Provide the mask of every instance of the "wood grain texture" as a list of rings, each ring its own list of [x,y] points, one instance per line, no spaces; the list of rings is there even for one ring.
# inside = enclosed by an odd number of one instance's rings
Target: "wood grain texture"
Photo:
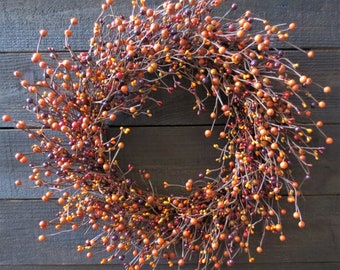
[[[53,46],[57,49],[62,49],[64,44],[63,31],[68,27],[70,18],[74,16],[78,17],[80,21],[80,25],[75,28],[72,40],[72,44],[74,48],[83,49],[88,47],[88,41],[91,36],[92,24],[99,15],[101,1],[93,0],[71,1],[64,0],[54,1],[35,0],[21,1],[18,0],[12,1],[7,0],[0,3],[0,23],[6,27],[0,27],[0,52],[36,50],[38,31],[42,28],[47,28],[50,34],[48,38],[44,41],[43,46]],[[237,2],[239,7],[237,11],[229,16],[236,18],[248,9],[252,10],[255,16],[266,18],[271,24],[279,24],[285,22],[295,21],[299,27],[296,31],[291,41],[298,45],[306,48],[317,47],[328,47],[339,46],[340,24],[337,11],[339,10],[339,1],[335,0],[327,0],[321,1],[317,0],[303,1],[269,0],[264,6],[262,1],[253,1],[241,0]],[[123,0],[116,0],[114,8],[116,14],[121,14],[128,15],[131,8],[130,2]],[[231,4],[231,2],[227,2],[224,6],[217,9],[216,14],[220,15],[224,14]],[[155,7],[163,1],[161,0],[149,0],[145,2],[150,6]],[[331,19],[332,23],[328,23]]]
[[[290,270],[294,269],[299,270],[338,270],[340,267],[340,263],[322,263],[315,262],[311,263],[289,263],[261,264],[257,263],[253,264],[238,264],[230,268],[225,269],[246,270],[254,270],[258,269],[265,270]],[[121,266],[117,265],[96,265],[95,267],[92,265],[42,265],[11,265],[1,266],[0,264],[0,270],[66,270],[94,270],[92,269],[101,270],[123,270]],[[195,266],[191,265],[186,265],[180,269],[183,270],[193,270]],[[160,269],[169,269],[165,265]],[[150,270],[150,268],[145,268],[145,270]]]
[[[258,264],[256,263],[251,265],[249,264],[239,264],[232,267],[234,268],[227,268],[225,269],[248,270],[254,270],[258,269],[265,270],[290,270],[294,269],[301,270],[338,270],[340,267],[340,263],[288,263],[262,264]],[[67,265],[45,265],[41,266],[37,265],[18,265],[12,266],[0,266],[0,270],[66,270],[93,270],[94,266],[82,265],[83,266]],[[99,265],[94,268],[97,270],[123,270],[121,266],[115,265]],[[193,265],[186,265],[180,269],[183,270],[191,270],[195,269]],[[162,268],[163,269],[169,269],[165,267]],[[151,269],[145,268],[145,270],[149,270]]]
[[[316,86],[311,87],[312,94],[318,99],[326,101],[327,105],[326,109],[314,109],[313,114],[318,119],[322,119],[328,123],[339,123],[340,115],[340,80],[338,80],[340,72],[340,67],[338,64],[340,60],[340,50],[331,51],[329,50],[316,51],[316,55],[314,59],[308,59],[305,55],[300,52],[286,52],[287,57],[300,64],[299,72],[307,75],[313,78],[319,84],[324,85],[332,85],[333,91],[328,95],[323,94],[322,89]],[[148,107],[153,111],[153,117],[141,116],[136,119],[123,115],[118,118],[114,125],[177,125],[210,124],[209,114],[213,107],[212,102],[207,101],[206,105],[207,110],[198,117],[195,111],[192,110],[195,101],[193,96],[182,89],[176,89],[172,95],[165,91],[161,91],[154,93],[153,97],[163,101],[163,106],[159,107],[154,103],[150,103]],[[21,87],[18,79],[13,77],[13,70],[19,70],[23,73],[23,77],[31,81],[41,79],[43,73],[36,66],[31,64],[30,59],[30,54],[0,54],[0,95],[0,115],[10,113],[13,119],[24,120],[32,120],[35,116],[26,112],[23,108],[27,95],[26,90]],[[9,127],[14,125],[0,121],[0,127]]]
[[[207,139],[203,136],[204,131],[209,126],[189,126],[175,127],[133,127],[130,134],[123,137],[126,147],[120,153],[118,159],[121,167],[125,169],[130,162],[139,169],[147,169],[152,175],[152,181],[159,193],[163,193],[163,181],[183,185],[188,178],[195,177],[201,172],[208,168],[216,168],[215,159],[219,153],[211,146],[219,140]],[[30,151],[30,145],[35,143],[28,139],[24,132],[16,130],[0,130],[0,142],[3,153],[0,157],[0,199],[40,198],[43,194],[43,189],[31,189],[26,187],[34,184],[27,179],[31,172],[27,164],[23,165],[14,159],[14,153]],[[334,145],[330,146],[318,162],[311,160],[315,165],[311,172],[312,179],[304,184],[303,191],[305,195],[328,194],[340,194],[339,173],[340,175],[337,156],[340,151],[340,140],[335,140]],[[340,133],[340,125],[325,126],[324,131],[336,139]],[[16,187],[13,182],[17,179],[23,179],[24,186]],[[296,179],[302,180],[304,176],[297,168]],[[315,141],[315,145],[323,145],[323,140],[319,136]],[[138,173],[131,173],[132,179],[139,179]]]
[[[36,240],[38,235],[42,233],[37,225],[41,219],[53,219],[57,210],[53,202],[47,203],[29,200],[11,200],[0,202],[0,234],[2,241],[0,241],[0,266],[5,265],[94,265],[100,261],[100,254],[91,260],[87,260],[84,253],[76,253],[76,246],[83,243],[85,237],[83,229],[72,233],[66,233],[47,238],[45,242],[41,243]],[[254,254],[258,265],[256,269],[261,269],[261,263],[272,264],[274,270],[283,263],[293,263],[297,264],[303,262],[309,265],[316,263],[338,263],[340,232],[337,227],[340,222],[340,207],[331,207],[340,204],[340,195],[330,196],[308,196],[305,202],[302,202],[300,207],[307,225],[303,231],[297,227],[297,221],[288,215],[283,219],[284,232],[287,237],[287,241],[283,243],[278,240],[278,236],[274,234],[268,234],[263,244],[264,254]],[[237,262],[242,263],[247,262],[247,257],[242,255]],[[55,232],[47,230],[43,233],[50,233]],[[254,239],[261,235],[255,234]],[[167,269],[165,266],[159,269]]]
[[[284,219],[286,242],[281,244],[275,235],[267,235],[264,245],[264,253],[256,256],[256,264],[248,264],[246,256],[241,256],[233,269],[266,270],[272,269],[285,270],[335,270],[340,269],[340,207],[339,155],[340,151],[340,29],[340,0],[297,0],[293,1],[281,0],[254,1],[238,0],[238,9],[232,16],[237,17],[249,8],[255,16],[264,17],[272,24],[295,21],[298,27],[291,35],[290,41],[301,48],[316,50],[316,57],[309,61],[302,53],[295,51],[286,51],[287,47],[280,45],[292,59],[300,64],[299,72],[311,76],[313,80],[323,85],[331,85],[334,91],[328,96],[317,93],[317,88],[313,88],[316,98],[325,99],[327,106],[327,110],[314,110],[313,115],[327,123],[324,130],[335,139],[335,143],[331,146],[315,165],[312,171],[312,180],[305,184],[303,188],[305,198],[299,202],[307,227],[303,230],[298,229],[295,221],[289,215]],[[53,202],[45,204],[37,200],[42,194],[41,190],[28,188],[30,183],[26,179],[31,170],[17,162],[12,158],[16,152],[29,150],[31,143],[23,132],[12,130],[13,126],[0,121],[0,270],[85,270],[124,269],[120,264],[98,265],[99,258],[87,261],[84,254],[78,254],[75,250],[76,244],[81,244],[84,239],[84,231],[50,237],[45,243],[39,243],[36,239],[41,232],[38,228],[38,222],[43,218],[53,218],[58,209]],[[21,70],[25,78],[31,80],[38,79],[42,73],[30,63],[31,52],[37,48],[38,32],[42,27],[48,29],[49,35],[42,43],[42,51],[51,45],[59,50],[63,49],[64,42],[63,33],[72,16],[78,17],[80,24],[74,28],[74,34],[71,40],[72,47],[77,50],[87,50],[93,22],[99,14],[99,6],[104,0],[83,0],[79,1],[57,0],[2,0],[0,4],[0,116],[9,112],[13,118],[26,120],[33,119],[22,108],[27,95],[12,74],[14,70]],[[131,133],[124,138],[127,147],[121,154],[121,164],[132,162],[138,167],[149,169],[159,190],[164,179],[174,183],[184,181],[209,165],[213,165],[215,150],[210,146],[215,142],[204,139],[201,133],[209,126],[209,102],[207,112],[199,117],[191,109],[194,101],[188,93],[177,91],[172,96],[158,91],[156,97],[164,101],[163,108],[158,108],[155,104],[150,105],[154,114],[153,118],[141,117],[136,120],[121,115],[113,126],[127,125],[133,127]],[[125,0],[116,0],[116,14],[129,14],[130,2]],[[15,179],[23,179],[25,187],[16,188],[13,183]],[[149,6],[154,7],[165,0],[146,0]],[[218,9],[217,14],[223,14],[232,2],[226,1],[225,6]],[[188,264],[181,270],[192,270],[196,266]],[[322,139],[318,137],[314,143],[320,144]],[[169,269],[161,264],[157,269]]]

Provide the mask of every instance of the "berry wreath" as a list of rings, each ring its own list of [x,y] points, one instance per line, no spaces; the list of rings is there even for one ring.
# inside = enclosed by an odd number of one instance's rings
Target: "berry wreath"
[[[262,236],[256,246],[256,252],[262,252],[262,244],[266,231],[278,233],[280,241],[285,241],[281,217],[287,212],[280,204],[281,197],[286,197],[292,205],[293,216],[301,228],[305,226],[297,203],[302,181],[294,180],[292,164],[298,164],[309,178],[311,164],[307,161],[308,155],[316,158],[326,147],[311,146],[311,133],[317,129],[325,139],[325,145],[334,142],[321,131],[322,122],[310,120],[311,112],[307,102],[324,109],[326,102],[316,100],[309,91],[313,86],[322,89],[327,95],[331,90],[330,86],[322,87],[297,70],[297,65],[291,62],[277,44],[286,44],[300,50],[312,59],[313,51],[306,52],[289,43],[289,32],[295,29],[295,23],[273,25],[247,11],[235,20],[229,15],[237,9],[236,3],[227,7],[224,16],[213,16],[213,9],[224,4],[221,0],[192,0],[166,1],[159,7],[149,8],[143,0],[132,0],[132,11],[129,17],[114,15],[113,0],[107,0],[101,7],[101,13],[94,23],[93,34],[88,51],[79,53],[72,49],[69,40],[72,35],[72,28],[79,21],[72,17],[70,25],[65,31],[65,48],[70,54],[66,57],[49,47],[50,55],[45,61],[39,51],[40,40],[48,34],[46,29],[41,30],[38,48],[31,58],[44,72],[44,78],[33,83],[24,79],[19,71],[13,72],[30,95],[25,108],[37,117],[32,125],[4,114],[3,121],[12,122],[36,141],[30,153],[17,153],[15,158],[22,163],[29,163],[33,173],[29,176],[35,186],[45,188],[42,201],[56,198],[61,207],[57,217],[49,221],[43,220],[38,224],[42,230],[51,225],[57,230],[76,230],[83,227],[93,231],[93,236],[78,247],[79,251],[85,250],[89,259],[99,250],[107,250],[100,263],[120,260],[126,269],[140,269],[144,264],[155,268],[160,260],[166,260],[169,266],[182,266],[188,261],[197,261],[197,269],[220,268],[224,265],[233,266],[235,257],[242,252],[249,254],[249,262],[255,261],[251,254],[251,238],[258,227]],[[122,114],[137,118],[142,114],[153,116],[147,105],[154,102],[161,106],[161,102],[154,97],[154,91],[188,91],[194,98],[194,109],[199,113],[210,110],[211,128],[203,132],[207,138],[213,135],[216,121],[224,128],[216,137],[220,140],[214,146],[218,154],[217,167],[186,181],[181,194],[159,195],[154,189],[148,171],[138,170],[145,184],[130,178],[129,173],[136,168],[132,165],[122,169],[119,165],[119,153],[125,146],[121,138],[131,130],[123,126],[113,137],[107,138],[106,126]],[[43,156],[43,162],[33,162],[32,155]],[[212,109],[205,106],[206,100],[212,103]],[[38,240],[43,241],[47,235],[40,235]],[[164,182],[165,189],[172,184]]]

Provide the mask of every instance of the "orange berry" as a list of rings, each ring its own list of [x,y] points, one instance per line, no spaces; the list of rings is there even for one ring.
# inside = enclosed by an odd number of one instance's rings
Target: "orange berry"
[[[288,167],[288,162],[284,161],[283,160],[280,164],[280,168],[283,169],[287,169]]]
[[[291,30],[295,30],[296,28],[296,23],[293,22],[289,24],[289,29]]]
[[[307,54],[308,58],[313,58],[315,54],[313,50],[309,51]]]
[[[271,149],[275,150],[278,149],[278,143],[275,142],[271,144]]]
[[[282,225],[280,224],[276,224],[275,227],[276,232],[277,231],[281,231],[282,229]]]
[[[24,156],[23,153],[19,152],[15,154],[15,159],[19,160]]]
[[[326,144],[332,144],[333,142],[333,138],[331,137],[327,137],[326,140]]]
[[[46,236],[44,235],[39,235],[38,240],[39,241],[44,241],[46,238]]]
[[[110,122],[111,121],[115,121],[117,117],[116,116],[115,114],[111,114],[109,117]]]
[[[183,266],[185,264],[185,260],[182,258],[178,260],[178,264],[179,266]]]
[[[58,199],[58,204],[63,205],[65,202],[65,198],[61,197]]]
[[[137,108],[133,106],[134,107],[130,107],[129,109],[130,113],[135,113],[137,110]]]
[[[221,54],[224,54],[226,52],[226,48],[223,46],[221,46],[218,51],[220,55]]]
[[[304,228],[305,226],[305,222],[301,220],[300,222],[299,220],[298,227],[300,228]]]
[[[319,108],[325,108],[326,106],[326,105],[325,101],[320,101],[318,104]]]
[[[61,62],[62,66],[66,68],[66,69],[70,69],[71,68],[71,64],[70,60],[66,59]]]
[[[261,199],[260,198],[259,194],[254,194],[253,197],[253,199],[257,201]]]
[[[322,127],[323,126],[323,122],[321,121],[317,121],[316,124],[317,127]]]
[[[21,75],[22,75],[20,71],[17,70],[13,72],[13,75],[16,77],[21,77]]]
[[[226,132],[222,131],[223,132],[220,132],[219,136],[221,139],[226,138],[227,135]]]
[[[26,156],[23,156],[19,161],[22,163],[27,163],[28,159]]]
[[[9,115],[4,115],[3,114],[2,119],[4,122],[8,122],[11,121],[11,116]]]
[[[115,194],[111,195],[112,202],[113,201],[118,201],[119,200],[119,196]]]
[[[110,165],[107,163],[106,162],[103,166],[103,168],[106,172],[107,171],[110,169]]]
[[[212,131],[210,130],[205,130],[204,134],[206,138],[207,136],[207,138],[210,137],[212,135]]]
[[[37,52],[35,54],[34,52],[31,58],[31,61],[35,63],[39,62],[41,59],[41,54]]]
[[[16,125],[16,128],[19,129],[24,129],[26,126],[26,122],[24,121],[18,121]]]
[[[73,26],[74,25],[78,24],[78,19],[74,17],[73,16],[70,20],[70,22]]]
[[[47,63],[45,61],[41,61],[39,62],[39,66],[41,69],[45,69],[47,67]]]
[[[284,242],[286,240],[286,236],[282,234],[282,236],[281,234],[279,238],[281,242]]]
[[[149,173],[144,173],[143,177],[145,178],[143,179],[150,179],[151,178],[151,174]]]
[[[15,181],[15,185],[17,186],[21,186],[22,185],[22,181],[19,179]]]
[[[159,245],[163,245],[165,241],[163,237],[162,239],[161,237],[157,239],[157,244]]]
[[[150,195],[151,196],[148,196],[146,201],[148,202],[146,203],[150,203],[154,202],[154,196]]]
[[[213,250],[217,250],[219,246],[219,245],[218,241],[213,241],[211,244],[211,246]]]
[[[48,224],[47,221],[43,220],[42,219],[39,223],[39,225],[40,229],[45,230]]]
[[[123,85],[120,89],[122,93],[128,93],[128,89],[129,90],[127,85]]]
[[[72,35],[72,30],[71,29],[67,29],[64,31],[64,35],[67,37],[71,37]]]
[[[296,219],[300,218],[300,213],[296,211],[293,213],[293,217]]]
[[[259,44],[260,43],[263,41],[263,38],[261,34],[257,34],[256,36],[255,34],[254,41]]]
[[[190,224],[192,225],[196,225],[197,223],[197,218],[194,218],[194,217],[190,219]]]
[[[266,112],[268,116],[273,116],[275,113],[275,111],[271,108],[269,108]]]
[[[45,29],[41,29],[39,32],[40,36],[42,37],[46,37],[48,35],[48,31]]]
[[[330,86],[327,86],[323,88],[324,93],[327,94],[331,92],[332,90]]]
[[[213,111],[210,115],[211,120],[212,119],[216,119],[217,118],[217,114],[214,112]]]

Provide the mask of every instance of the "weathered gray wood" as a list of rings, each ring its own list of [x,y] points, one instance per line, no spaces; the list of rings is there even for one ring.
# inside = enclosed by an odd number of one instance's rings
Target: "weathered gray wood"
[[[243,270],[241,269],[254,270],[258,269],[265,270],[273,270],[271,269],[280,270],[289,270],[293,269],[304,270],[338,270],[340,267],[340,263],[313,262],[314,263],[278,263],[264,264],[260,263],[250,264],[237,264],[230,268],[225,269],[230,269]],[[123,270],[122,266],[116,265],[95,265],[97,266],[89,265],[31,265],[13,265],[7,266],[0,266],[0,270],[66,270],[93,270],[94,268],[97,270]],[[186,265],[182,267],[181,266],[181,270],[193,270],[195,266],[193,265]],[[166,270],[177,269],[175,268],[170,268],[162,265],[161,268]],[[144,267],[145,270],[150,270],[151,268]]]
[[[340,266],[340,263],[322,263],[316,262],[314,263],[283,263],[261,264],[257,263],[253,264],[239,264],[235,265],[230,269],[242,270],[240,269],[254,270],[258,269],[265,270],[270,270],[274,269],[279,270],[289,270],[293,269],[304,270],[338,270]],[[90,270],[94,269],[103,270],[124,270],[123,266],[117,265],[97,265],[93,266],[85,265],[46,265],[42,266],[36,265],[15,265],[11,266],[0,266],[0,270],[67,270]],[[190,270],[195,269],[195,265],[189,265],[191,264],[181,267],[181,270]],[[160,269],[170,270],[176,268],[170,268],[165,265],[159,265]],[[151,270],[152,268],[148,267],[144,267],[143,270]],[[228,267],[224,269],[229,269]]]
[[[64,43],[63,36],[64,29],[69,26],[69,19],[74,16],[79,17],[80,25],[74,28],[74,35],[72,39],[73,47],[80,49],[88,48],[88,40],[90,39],[93,25],[92,24],[99,15],[101,1],[91,0],[85,0],[78,2],[64,0],[60,1],[45,1],[41,0],[37,1],[33,0],[20,2],[7,0],[0,3],[0,22],[4,27],[0,27],[0,52],[35,50],[37,42],[38,32],[42,27],[48,29],[50,34],[43,46],[52,46],[56,48],[61,49]],[[289,23],[293,21],[297,22],[298,28],[291,39],[296,45],[306,47],[330,47],[339,46],[339,34],[340,24],[338,16],[339,4],[338,0],[327,0],[323,1],[313,0],[306,2],[300,1],[270,0],[264,6],[262,1],[250,1],[242,0],[237,2],[239,6],[238,10],[230,15],[235,18],[242,14],[246,10],[251,9],[255,16],[261,17],[267,19],[272,24]],[[115,6],[116,14],[130,15],[131,3],[121,0],[117,0]],[[217,14],[222,15],[230,6],[232,2],[228,2],[224,6],[217,9]],[[146,1],[149,6],[154,7],[163,1],[161,0],[150,0]]]
[[[267,237],[264,246],[264,253],[256,256],[256,264],[246,264],[247,259],[243,256],[232,269],[325,270],[340,269],[339,251],[340,233],[340,212],[338,206],[340,202],[339,165],[338,157],[340,152],[339,122],[340,112],[340,65],[340,19],[339,15],[340,1],[336,0],[297,0],[293,1],[281,0],[255,1],[242,0],[237,1],[239,8],[232,16],[237,16],[247,9],[252,10],[254,15],[268,19],[271,24],[295,21],[297,25],[297,30],[291,33],[290,41],[303,48],[316,50],[316,57],[312,60],[308,60],[298,52],[291,52],[292,60],[300,63],[300,72],[312,76],[314,81],[333,87],[333,93],[325,98],[328,105],[326,110],[315,110],[313,115],[332,125],[325,126],[325,131],[335,139],[335,143],[331,146],[315,165],[312,172],[312,180],[304,185],[305,201],[300,199],[300,204],[307,226],[304,230],[297,229],[296,221],[287,216],[284,221],[287,240],[284,244],[280,243],[275,235]],[[122,265],[97,265],[99,259],[87,260],[84,254],[78,254],[74,249],[83,239],[83,232],[60,235],[49,239],[44,243],[37,243],[36,238],[40,233],[37,224],[41,218],[53,218],[57,209],[53,203],[44,204],[33,199],[41,197],[42,191],[15,187],[13,181],[17,179],[25,179],[30,172],[27,166],[22,166],[12,158],[16,151],[30,148],[31,141],[26,140],[26,135],[19,131],[7,129],[10,125],[0,121],[0,237],[0,270],[56,270],[123,269]],[[12,74],[15,69],[21,70],[27,79],[37,78],[41,73],[30,64],[31,52],[36,49],[38,31],[42,28],[48,29],[49,35],[42,43],[42,51],[51,46],[61,50],[64,44],[63,33],[71,17],[78,16],[80,24],[74,28],[74,35],[71,41],[73,48],[80,50],[88,50],[88,41],[92,34],[92,24],[99,13],[99,7],[102,1],[94,0],[70,1],[64,0],[54,1],[34,0],[20,1],[5,0],[0,2],[0,116],[8,112],[16,119],[30,119],[20,108],[24,103],[26,94]],[[127,147],[122,153],[122,164],[128,161],[151,171],[154,180],[160,186],[163,180],[176,181],[183,181],[196,174],[213,159],[214,151],[200,134],[210,122],[207,113],[197,117],[191,109],[194,101],[189,94],[178,92],[173,95],[159,94],[165,105],[161,109],[153,105],[154,118],[141,117],[137,121],[127,117],[120,117],[115,125],[143,126],[134,128],[126,138]],[[129,13],[130,3],[124,0],[116,0],[116,14]],[[154,6],[164,0],[147,0],[148,5]],[[195,269],[193,265],[186,265],[183,270]],[[217,12],[221,14],[227,9],[220,7]],[[226,1],[225,7],[231,5],[232,1]],[[169,269],[162,265],[157,269]],[[152,156],[142,152],[147,150]]]
[[[159,192],[162,193],[163,180],[173,183],[184,183],[188,179],[196,176],[201,172],[208,168],[213,168],[218,167],[214,160],[219,153],[211,146],[218,140],[212,139],[207,139],[202,135],[208,126],[184,127],[136,127],[131,129],[131,133],[122,138],[126,145],[119,155],[120,164],[124,169],[130,162],[140,169],[146,169],[151,172],[153,184],[157,187]],[[23,152],[30,151],[30,146],[36,142],[28,139],[24,132],[17,130],[0,130],[0,143],[2,150],[0,157],[0,198],[40,198],[44,192],[40,189],[31,189],[26,187],[34,184],[27,179],[31,172],[29,165],[23,165],[14,159],[15,152]],[[314,162],[315,166],[312,170],[312,179],[305,183],[303,190],[304,194],[340,194],[339,173],[340,175],[337,157],[340,149],[340,141],[338,136],[340,133],[340,125],[333,125],[324,127],[325,132],[336,139],[333,145],[328,148],[325,154],[321,156],[319,162]],[[23,179],[23,187],[16,187],[13,182],[17,179]],[[323,138],[319,137],[315,142],[316,145],[324,145]],[[305,177],[304,175],[297,172],[297,179]],[[134,179],[140,179],[133,172]]]
[[[17,265],[90,265],[97,264],[100,260],[100,254],[91,260],[87,260],[84,253],[77,253],[76,246],[86,238],[83,231],[62,234],[48,238],[45,242],[41,243],[36,240],[41,232],[37,225],[41,219],[52,219],[57,209],[54,204],[28,200],[21,201],[10,200],[0,202],[0,234],[1,238],[0,245],[0,266]],[[324,263],[339,263],[338,244],[340,240],[340,232],[338,228],[340,221],[339,195],[331,196],[308,196],[305,201],[301,203],[300,207],[307,225],[305,229],[301,230],[297,226],[297,222],[288,214],[283,220],[284,232],[287,237],[287,241],[283,243],[278,240],[278,236],[274,234],[267,234],[263,246],[264,254],[253,254],[259,266],[254,265],[252,269],[261,269],[261,263],[271,264],[274,268],[285,265],[286,269],[290,264],[295,265],[303,264],[310,265]],[[248,262],[246,256],[240,256],[238,263]],[[242,265],[248,269],[248,265]],[[52,231],[47,230],[50,234]]]
[[[312,77],[315,82],[324,85],[331,85],[334,91],[328,95],[323,94],[322,88],[314,86],[310,89],[312,93],[316,98],[327,101],[327,107],[324,109],[314,109],[313,116],[317,119],[322,119],[326,122],[331,123],[339,123],[340,109],[340,82],[338,79],[340,72],[340,67],[338,64],[340,60],[340,50],[322,50],[316,52],[315,58],[310,60],[303,54],[299,52],[287,52],[287,57],[300,64],[299,72]],[[199,117],[192,109],[195,101],[192,95],[186,92],[182,89],[177,89],[173,94],[163,91],[154,94],[155,98],[163,101],[163,107],[158,107],[155,103],[150,103],[150,107],[153,113],[153,117],[141,116],[134,120],[129,116],[122,116],[112,124],[119,125],[123,123],[127,125],[180,125],[207,124],[212,123],[208,116],[213,107],[212,102],[207,102],[207,111],[202,113]],[[35,116],[26,112],[23,108],[27,95],[26,90],[21,87],[18,79],[13,77],[13,70],[22,70],[23,77],[31,81],[41,79],[42,73],[36,66],[30,62],[30,54],[10,54],[0,54],[0,117],[4,114],[10,113],[13,119],[32,120]],[[7,127],[14,125],[0,121],[0,127]]]

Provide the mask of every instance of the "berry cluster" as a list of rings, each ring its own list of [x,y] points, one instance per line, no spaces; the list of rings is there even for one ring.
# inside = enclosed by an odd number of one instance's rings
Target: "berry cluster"
[[[297,202],[301,193],[299,187],[304,180],[293,178],[292,168],[299,164],[309,179],[311,166],[308,156],[318,159],[324,148],[311,146],[312,133],[318,130],[328,145],[334,140],[321,132],[322,121],[308,121],[313,107],[325,108],[325,102],[316,100],[311,93],[320,87],[326,94],[332,90],[329,86],[322,88],[304,74],[300,74],[296,66],[273,44],[288,43],[289,32],[295,29],[295,24],[273,25],[247,11],[237,19],[231,19],[229,15],[237,9],[237,4],[231,4],[223,16],[213,16],[213,8],[226,5],[223,0],[190,0],[166,1],[157,8],[149,8],[143,0],[132,0],[132,12],[130,17],[115,15],[112,0],[108,0],[102,5],[100,15],[94,23],[93,33],[88,52],[75,53],[69,42],[73,27],[79,21],[72,17],[69,28],[65,30],[65,48],[71,53],[65,58],[51,47],[48,59],[44,59],[38,48],[31,60],[43,70],[44,78],[35,82],[26,81],[18,70],[15,74],[30,94],[25,108],[36,115],[36,122],[31,125],[23,121],[15,121],[8,115],[3,116],[3,121],[14,122],[17,128],[28,132],[29,138],[35,140],[31,153],[17,153],[15,157],[22,163],[29,163],[33,173],[28,177],[38,187],[48,188],[41,200],[57,199],[61,209],[54,220],[40,222],[41,230],[53,225],[57,231],[77,230],[82,227],[92,230],[94,236],[78,247],[79,251],[86,251],[89,259],[96,253],[102,254],[101,264],[119,259],[126,268],[137,270],[146,264],[155,267],[160,260],[166,260],[169,266],[181,266],[195,258],[198,269],[219,268],[233,265],[235,256],[241,252],[249,254],[249,262],[253,262],[251,239],[256,227],[262,231],[261,240],[254,249],[262,253],[262,243],[266,232],[276,233],[281,241],[285,240],[281,218],[287,212],[279,203],[285,197],[293,206],[292,214],[301,228],[305,226]],[[114,121],[119,114],[127,114],[136,117],[141,114],[153,116],[147,105],[151,102],[162,103],[154,98],[154,91],[164,91],[187,91],[193,95],[197,114],[210,110],[211,128],[203,133],[207,138],[215,134],[216,120],[224,124],[214,147],[217,151],[216,168],[209,169],[183,184],[183,194],[164,195],[155,193],[150,180],[151,174],[144,170],[138,170],[147,187],[129,177],[129,172],[135,167],[120,168],[118,153],[125,147],[121,138],[131,130],[122,126],[116,136],[108,138],[106,131],[108,121]],[[33,153],[46,158],[39,163],[30,158]],[[213,99],[214,108],[207,108],[204,102]],[[41,30],[39,41],[48,34],[46,30]],[[315,54],[311,51],[305,52],[310,59]],[[44,240],[47,236],[41,235],[38,240]],[[165,189],[172,184],[164,182]]]

